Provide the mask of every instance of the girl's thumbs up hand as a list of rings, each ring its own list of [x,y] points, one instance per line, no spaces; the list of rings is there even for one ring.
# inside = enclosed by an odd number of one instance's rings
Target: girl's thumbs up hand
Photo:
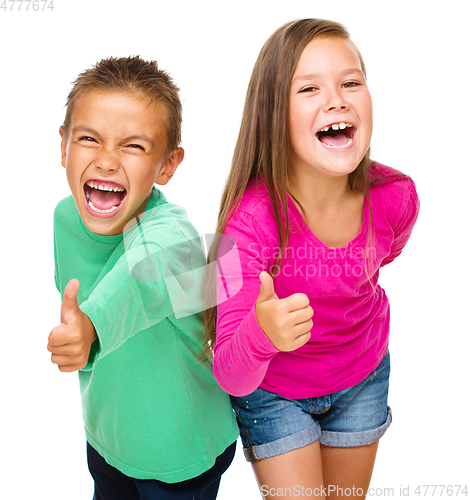
[[[71,280],[67,285],[64,291],[64,297],[61,308],[61,324],[53,329],[49,336],[48,351],[52,353],[51,360],[53,363],[58,365],[60,371],[65,372],[72,372],[84,368],[87,364],[90,351],[91,345],[97,337],[94,327],[87,315],[83,313],[78,305],[77,298],[80,283],[76,280]]]
[[[279,300],[274,290],[274,286],[272,277],[266,272],[262,271],[259,276],[261,282],[260,293],[258,298],[257,303],[264,302],[270,300]]]
[[[310,331],[313,325],[312,318],[313,314],[313,310],[310,306],[308,297],[302,293],[296,293],[284,299],[279,299],[276,294],[274,288],[273,279],[268,273],[263,271],[259,276],[261,283],[260,292],[255,306],[258,322],[263,331],[275,347],[281,351],[292,351],[304,345],[310,338]]]

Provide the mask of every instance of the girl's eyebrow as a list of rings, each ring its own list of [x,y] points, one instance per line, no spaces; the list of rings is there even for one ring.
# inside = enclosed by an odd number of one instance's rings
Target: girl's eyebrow
[[[294,80],[291,81],[305,80],[309,80],[316,79],[320,77],[320,75],[313,73],[305,75],[300,75],[292,79]],[[359,68],[350,68],[345,70],[340,73],[340,76],[346,76],[352,74],[359,74],[363,75],[363,71]]]

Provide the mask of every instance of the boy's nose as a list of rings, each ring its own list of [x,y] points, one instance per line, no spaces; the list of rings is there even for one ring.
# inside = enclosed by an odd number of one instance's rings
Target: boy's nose
[[[113,153],[109,151],[101,150],[97,156],[94,162],[94,166],[99,170],[105,172],[116,172],[119,168],[119,163],[117,159]]]

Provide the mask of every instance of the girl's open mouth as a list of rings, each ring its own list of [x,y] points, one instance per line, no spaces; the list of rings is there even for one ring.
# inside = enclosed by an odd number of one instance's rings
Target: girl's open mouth
[[[333,149],[342,149],[346,148],[352,144],[356,130],[356,127],[349,123],[344,122],[340,122],[325,127],[317,132],[316,136],[321,143],[328,148]]]
[[[125,188],[115,183],[99,180],[89,180],[84,184],[85,205],[89,213],[97,217],[112,217],[118,212],[126,196],[127,192]]]

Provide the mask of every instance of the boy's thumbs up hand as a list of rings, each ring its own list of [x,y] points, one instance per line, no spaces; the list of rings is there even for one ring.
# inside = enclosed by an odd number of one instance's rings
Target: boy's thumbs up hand
[[[91,345],[97,337],[94,327],[87,315],[81,311],[78,305],[77,298],[79,287],[79,282],[73,278],[67,285],[64,291],[64,296],[61,308],[61,324],[53,329],[49,336],[49,342],[47,348],[52,354],[51,359],[53,363],[58,365],[60,371],[65,372],[72,372],[84,368],[87,364]]]
[[[292,351],[304,345],[310,338],[310,331],[313,325],[312,318],[314,310],[310,307],[308,298],[305,294],[301,293],[294,294],[284,299],[279,299],[275,292],[272,277],[267,273],[263,271],[259,276],[261,281],[260,292],[256,304],[256,313],[259,324],[263,331],[275,347],[282,351]]]
[[[71,279],[67,285],[64,291],[64,296],[61,307],[61,323],[72,324],[81,311],[79,308],[77,300],[77,296],[79,289],[79,282],[75,279]]]

